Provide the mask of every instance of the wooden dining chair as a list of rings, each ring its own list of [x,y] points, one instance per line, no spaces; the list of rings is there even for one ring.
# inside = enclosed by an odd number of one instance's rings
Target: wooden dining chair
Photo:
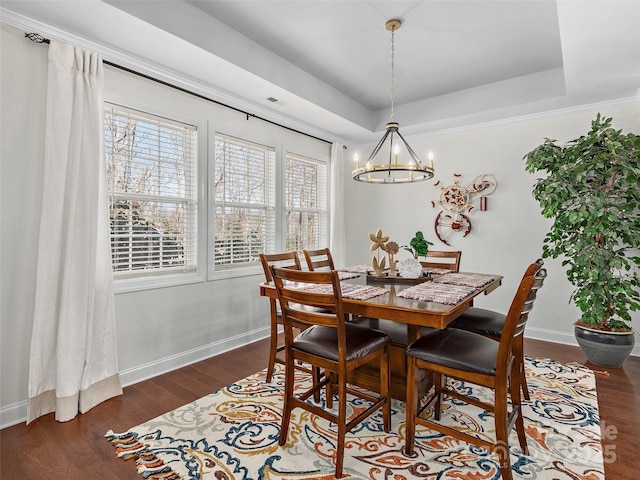
[[[478,334],[458,329],[437,330],[418,339],[407,348],[408,365],[406,411],[406,435],[405,454],[413,456],[416,423],[471,444],[497,452],[503,480],[512,480],[508,438],[510,430],[515,426],[522,452],[528,455],[521,404],[518,365],[514,347],[517,338],[522,334],[538,290],[542,285],[546,276],[546,270],[542,268],[533,276],[526,276],[521,280],[508,312],[499,342]],[[442,399],[444,394],[494,413],[495,441],[472,435],[440,423],[442,406]],[[464,394],[448,385],[447,377],[494,389],[494,403],[489,403]],[[419,408],[419,379],[424,370],[433,373],[434,393],[423,407]],[[433,405],[434,420],[421,417],[420,413]],[[509,396],[511,400],[511,408],[509,412]]]
[[[295,408],[300,408],[334,423],[337,429],[335,472],[336,479],[342,476],[346,433],[378,410],[382,408],[384,430],[389,433],[391,420],[389,389],[390,383],[389,347],[391,340],[384,332],[357,326],[345,321],[341,289],[337,272],[298,271],[271,266],[271,273],[281,307],[285,329],[286,365],[284,402],[279,442],[281,446],[286,444],[292,412]],[[348,385],[346,380],[349,373],[364,364],[379,358],[380,368],[380,395],[355,389]],[[294,388],[295,379],[293,365],[298,360],[324,369],[325,376],[319,383],[304,391]],[[347,418],[347,393],[366,401],[370,406],[362,406],[355,417]],[[321,390],[325,385],[327,389],[325,409],[308,401],[310,397]],[[309,327],[294,337],[293,327],[297,324],[303,324]],[[334,392],[338,401],[337,414],[332,412]],[[295,283],[306,283],[306,288],[300,289]]]
[[[306,260],[307,266],[309,271],[314,271],[324,267],[325,270],[335,270],[333,259],[329,248],[320,248],[322,249],[310,250],[303,250],[303,253]]]
[[[276,363],[284,364],[285,362],[277,357],[278,352],[285,350],[284,344],[278,345],[278,325],[283,325],[282,319],[276,298],[270,298],[270,316],[271,320],[270,331],[270,344],[268,366],[266,381],[271,382],[275,364]],[[264,273],[266,282],[272,282],[271,273],[269,267],[275,264],[289,268],[299,270],[303,269],[297,252],[285,252],[287,253],[264,254],[260,254],[260,258]]]
[[[500,340],[506,319],[506,315],[496,311],[475,307],[471,307],[450,324],[447,328],[455,328],[480,334],[498,341]],[[519,364],[520,383],[524,398],[530,401],[530,395],[527,382],[524,361],[524,335],[520,335],[514,345],[514,353]],[[522,278],[533,275],[544,266],[544,261],[540,258],[527,267]]]
[[[448,269],[455,273],[459,273],[461,255],[461,251],[439,251],[429,250],[426,257],[428,260],[420,262],[423,268],[433,268]]]

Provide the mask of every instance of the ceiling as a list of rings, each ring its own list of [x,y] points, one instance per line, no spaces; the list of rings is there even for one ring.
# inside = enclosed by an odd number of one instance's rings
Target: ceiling
[[[202,92],[214,90],[221,99],[259,114],[266,113],[280,122],[349,143],[362,143],[375,140],[391,117],[390,103],[391,35],[384,23],[393,17],[403,21],[395,36],[395,117],[405,135],[437,131],[600,102],[637,97],[640,86],[640,1],[520,0],[377,1],[269,0],[210,1],[190,0],[22,1],[2,0],[2,18],[16,25],[40,29],[42,34],[98,50],[106,58],[160,77],[166,75]]]

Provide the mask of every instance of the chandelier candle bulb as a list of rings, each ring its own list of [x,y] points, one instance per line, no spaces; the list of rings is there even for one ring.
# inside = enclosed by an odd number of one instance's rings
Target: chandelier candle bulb
[[[429,163],[429,167],[433,172],[433,163],[434,155],[432,151],[429,151],[428,156]]]

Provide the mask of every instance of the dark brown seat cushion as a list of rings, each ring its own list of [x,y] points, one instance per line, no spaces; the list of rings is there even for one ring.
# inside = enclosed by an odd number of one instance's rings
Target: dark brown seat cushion
[[[496,338],[501,336],[502,331],[506,316],[501,313],[481,308],[472,307],[465,312],[450,324],[448,328],[456,328]]]
[[[496,375],[496,362],[499,343],[487,337],[467,331],[447,328],[443,330],[436,330],[418,339],[407,348],[407,355],[432,363],[465,371],[491,375]]]
[[[294,340],[292,348],[329,359],[338,362],[337,331],[335,328],[314,325],[300,333]],[[363,357],[374,351],[382,349],[391,342],[390,337],[381,331],[366,328],[349,323],[345,323],[346,341],[346,360],[349,361]]]

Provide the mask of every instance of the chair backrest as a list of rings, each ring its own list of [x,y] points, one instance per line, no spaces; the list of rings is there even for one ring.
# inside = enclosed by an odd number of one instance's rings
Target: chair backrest
[[[531,265],[537,265],[538,267],[534,274],[523,276],[512,302],[504,322],[498,354],[498,368],[503,367],[508,369],[513,358],[512,352],[514,340],[523,334],[528,317],[531,311],[539,289],[541,288],[547,275],[546,269],[537,262]],[[533,268],[530,264],[529,268]]]
[[[270,266],[275,265],[297,270],[301,270],[302,268],[299,256],[297,252],[285,252],[287,253],[264,254],[260,254],[260,258],[265,275],[266,282],[272,281]]]
[[[426,261],[420,261],[421,265],[425,268],[435,268],[448,269],[455,273],[459,273],[461,255],[461,251],[438,251],[428,250]]]
[[[337,329],[338,345],[338,356],[343,359],[346,351],[346,341],[344,315],[341,290],[338,273],[334,271],[299,271],[271,266],[270,269],[280,304],[285,328],[285,343],[292,344],[294,335],[293,327],[320,325]],[[300,283],[306,284],[301,288]]]
[[[335,270],[333,259],[329,248],[321,248],[323,249],[309,250],[303,250],[307,265],[309,271],[315,271],[323,267],[328,267],[327,270]]]
[[[529,276],[535,275],[538,271],[538,270],[542,268],[544,264],[544,262],[542,258],[538,258],[536,261],[528,266],[523,276],[523,278]]]

